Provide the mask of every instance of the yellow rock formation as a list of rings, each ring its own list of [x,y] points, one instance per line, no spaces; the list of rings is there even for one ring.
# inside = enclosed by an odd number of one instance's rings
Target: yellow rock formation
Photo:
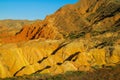
[[[88,53],[87,48],[83,43],[83,42],[87,42],[87,40],[78,39],[78,40],[71,41],[57,40],[52,40],[40,41],[35,40],[24,43],[15,44],[8,44],[0,46],[0,77],[5,78],[3,77],[21,76],[26,74],[43,73],[57,74],[66,72],[67,71],[73,71],[80,70],[85,71],[92,70],[91,67],[97,66],[102,67],[104,64],[104,66],[117,64],[120,60],[120,56],[119,54],[120,50],[120,46],[119,45],[114,47],[113,54],[111,55],[108,53],[106,48],[100,49],[95,48],[90,50]]]

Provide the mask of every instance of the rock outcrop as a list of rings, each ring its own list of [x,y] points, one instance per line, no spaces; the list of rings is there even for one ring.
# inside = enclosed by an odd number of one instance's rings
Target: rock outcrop
[[[16,33],[16,35],[11,37],[3,38],[2,40],[4,43],[17,42],[25,41],[30,40],[42,38],[40,39],[62,39],[62,35],[58,32],[58,29],[50,24],[49,23],[48,21],[36,21],[35,23],[28,25],[26,25],[22,28],[20,32]]]

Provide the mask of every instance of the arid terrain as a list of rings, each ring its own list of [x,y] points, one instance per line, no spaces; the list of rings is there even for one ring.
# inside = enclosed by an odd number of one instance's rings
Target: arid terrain
[[[75,80],[120,80],[120,0],[81,0],[75,4],[69,4],[62,7],[53,14],[48,16],[43,20],[30,21],[24,20],[1,20],[0,23],[0,78],[8,79],[12,80]]]
[[[0,38],[3,38],[15,35],[15,34],[21,30],[25,24],[30,24],[36,21],[21,20],[13,20],[7,19],[9,20],[0,20]]]

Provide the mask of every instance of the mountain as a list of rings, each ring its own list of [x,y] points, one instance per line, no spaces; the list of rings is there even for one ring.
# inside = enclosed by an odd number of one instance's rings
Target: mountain
[[[34,23],[23,26],[22,29],[13,36],[2,38],[1,37],[0,56],[0,77],[4,78],[5,77],[21,76],[26,75],[41,73],[42,74],[49,74],[54,75],[64,73],[68,71],[87,71],[91,72],[102,68],[110,68],[119,64],[120,64],[120,1],[118,0],[81,0],[78,2],[79,3],[66,5],[62,7],[53,14],[46,17],[45,20],[41,21],[35,21]]]
[[[53,14],[46,17],[46,19],[41,22],[36,22],[30,25],[23,27],[22,31],[18,32],[20,33],[15,36],[20,35],[22,36],[22,33],[24,33],[24,29],[26,29],[26,33],[24,35],[27,35],[27,32],[31,32],[30,31],[34,32],[34,35],[33,33],[29,33],[31,34],[30,38],[24,38],[28,36],[24,36],[23,40],[21,38],[20,42],[21,41],[33,39],[40,38],[48,38],[49,36],[49,35],[46,37],[42,36],[42,34],[37,33],[37,31],[40,32],[43,30],[39,28],[42,27],[51,26],[53,26],[49,28],[55,27],[53,28],[53,35],[55,31],[59,34],[57,35],[62,35],[63,37],[67,37],[72,34],[78,35],[84,35],[88,33],[92,34],[90,35],[95,35],[101,33],[106,33],[111,32],[111,31],[113,28],[117,30],[119,30],[120,20],[120,5],[118,0],[88,0],[82,0],[77,3],[73,5],[66,5],[61,8]],[[18,39],[11,41],[14,42],[19,41],[19,40]],[[39,37],[34,37],[32,36],[36,36],[39,35]],[[45,31],[46,29],[46,33],[47,32],[47,28],[46,27]],[[57,29],[54,30],[54,28],[57,28]],[[36,26],[33,26],[34,25]],[[37,29],[34,29],[35,28]],[[6,43],[6,40],[5,41]]]

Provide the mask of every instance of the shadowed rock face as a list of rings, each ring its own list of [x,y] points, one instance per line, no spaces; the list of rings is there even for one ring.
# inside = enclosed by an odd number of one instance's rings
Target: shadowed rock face
[[[95,29],[96,31],[96,27],[98,29],[104,28],[102,29],[106,29],[105,30],[114,26],[116,26],[116,22],[119,21],[120,17],[120,2],[117,0],[80,0],[79,2],[73,5],[67,5],[61,8],[54,14],[50,16],[49,15],[47,19],[51,18],[51,20],[53,20],[54,25],[59,28],[63,30],[62,31],[69,33],[72,32],[81,32],[79,31],[86,32],[90,32]],[[87,31],[86,29],[87,27]]]
[[[47,16],[45,20],[41,21],[37,21],[34,23],[23,27],[20,32],[16,33],[16,35],[11,37],[1,39],[3,43],[8,43],[10,44],[5,44],[0,46],[0,77],[4,77],[21,76],[25,74],[45,73],[56,74],[63,73],[67,71],[78,71],[76,70],[85,71],[90,71],[94,70],[93,66],[94,67],[102,68],[103,67],[115,66],[116,64],[120,64],[120,1],[118,0],[80,0],[79,2],[73,5],[68,5],[64,6],[54,13],[53,15]],[[16,43],[9,43],[11,42],[18,42]],[[65,38],[64,40],[61,38]],[[43,39],[44,41],[41,40]],[[23,41],[25,42],[20,42]]]

